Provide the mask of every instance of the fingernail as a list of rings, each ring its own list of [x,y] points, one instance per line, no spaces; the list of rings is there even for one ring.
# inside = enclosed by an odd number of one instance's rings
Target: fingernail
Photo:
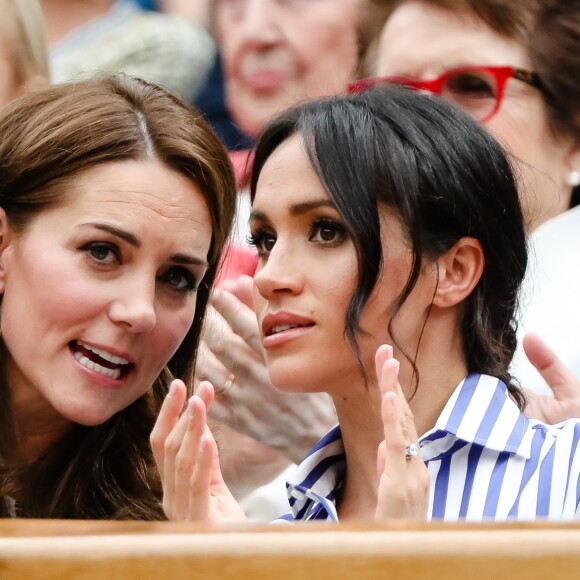
[[[177,388],[177,385],[175,381],[173,381],[170,386],[170,388],[168,394],[170,396],[174,396],[176,392]]]
[[[400,362],[397,360],[396,360],[394,365],[394,369],[396,377],[398,378],[400,369]]]
[[[188,410],[189,416],[192,420],[195,416],[195,407],[193,403],[193,397],[191,397],[188,402]]]
[[[204,437],[201,439],[201,443],[200,445],[201,451],[205,451],[205,450],[207,446],[207,441],[206,437]]]

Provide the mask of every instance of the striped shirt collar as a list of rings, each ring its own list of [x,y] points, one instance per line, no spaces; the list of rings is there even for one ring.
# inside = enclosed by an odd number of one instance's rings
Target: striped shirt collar
[[[423,460],[428,461],[454,451],[457,439],[496,451],[516,454],[528,459],[531,455],[531,438],[525,436],[530,424],[510,397],[506,385],[495,377],[471,373],[457,386],[444,408],[433,429],[420,438]],[[287,491],[292,512],[282,519],[323,519],[338,520],[335,503],[336,496],[343,482],[346,462],[340,427],[336,426],[319,441],[297,468],[287,482]]]
[[[467,443],[472,443],[499,452],[506,452],[519,455],[527,459],[531,453],[531,439],[524,437],[530,424],[509,395],[506,385],[496,378],[471,372],[457,387],[446,404],[433,429],[420,438],[423,456],[426,461],[442,450],[435,445],[427,445],[450,434]]]

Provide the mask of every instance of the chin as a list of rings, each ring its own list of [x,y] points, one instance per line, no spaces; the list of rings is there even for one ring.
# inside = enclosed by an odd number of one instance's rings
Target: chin
[[[117,411],[111,411],[107,409],[98,409],[83,407],[64,409],[59,413],[64,417],[73,423],[87,427],[94,427],[102,424],[109,420]]]
[[[290,393],[306,393],[319,392],[322,383],[316,380],[312,372],[312,367],[308,367],[304,370],[295,365],[283,364],[275,362],[268,365],[270,378],[271,382],[278,390]]]

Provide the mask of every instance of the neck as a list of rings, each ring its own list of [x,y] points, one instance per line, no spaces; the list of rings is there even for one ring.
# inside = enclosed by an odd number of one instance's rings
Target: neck
[[[368,387],[361,381],[355,386],[352,382],[333,397],[342,433],[347,460],[347,471],[342,494],[338,507],[340,519],[374,519],[376,505],[378,480],[377,469],[377,448],[385,438],[381,414],[381,397],[376,377],[369,375]],[[416,361],[419,377],[418,386],[414,377],[412,365],[399,353],[394,353],[401,363],[399,379],[414,416],[415,427],[419,436],[432,429],[453,391],[468,372],[463,353],[461,335],[459,327],[428,323]]]

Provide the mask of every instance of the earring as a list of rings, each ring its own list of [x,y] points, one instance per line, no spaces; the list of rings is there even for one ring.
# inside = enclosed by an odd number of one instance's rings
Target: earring
[[[576,187],[580,185],[580,172],[578,171],[571,171],[568,176],[568,184],[572,187]]]

